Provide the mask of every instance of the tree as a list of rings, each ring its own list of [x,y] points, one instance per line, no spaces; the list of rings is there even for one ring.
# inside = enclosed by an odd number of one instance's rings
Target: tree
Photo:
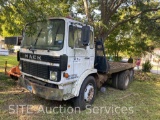
[[[71,10],[75,14],[85,15],[88,20],[89,24],[93,25],[95,29],[95,35],[97,39],[102,38],[106,43],[106,47],[110,53],[114,53],[117,57],[120,51],[127,54],[132,54],[134,51],[134,54],[142,53],[143,51],[150,50],[154,46],[159,44],[160,30],[160,2],[157,0],[80,0],[76,1],[72,0],[45,0],[47,1],[41,0],[37,0],[33,1],[27,0],[0,0],[0,4],[1,16],[0,20],[1,26],[0,34],[4,36],[9,33],[11,35],[16,34],[20,34],[23,28],[26,23],[35,21],[41,19],[45,19],[50,16],[54,17],[55,16],[67,16]],[[79,19],[76,15],[76,19],[82,20],[86,18],[84,17]]]
[[[1,14],[0,12],[1,17],[0,22],[1,26],[0,35],[5,36],[9,34],[11,35],[20,34],[21,34],[21,31],[25,25],[27,23],[35,21],[40,20],[46,19],[47,17],[62,16],[67,16],[70,11],[69,7],[70,9],[72,2],[73,1],[61,0],[56,1],[54,0],[45,0],[47,1],[41,0],[37,0],[33,1],[27,0],[18,0],[12,1],[14,0],[9,0],[3,1],[5,0],[0,0],[0,8]],[[8,32],[3,32],[6,31]]]
[[[124,52],[128,52],[128,54],[132,54],[139,55],[143,53],[145,52],[143,51],[148,51],[152,50],[150,48],[154,46],[159,37],[160,28],[159,24],[160,16],[159,11],[160,13],[160,5],[159,1],[151,0],[93,0],[88,0],[88,6],[83,8],[85,8],[85,12],[85,13],[82,11],[82,15],[84,13],[88,18],[90,21],[88,22],[93,22],[90,20],[94,20],[94,23],[96,31],[96,35],[99,39],[99,37],[103,38],[104,41],[106,41],[106,45],[105,45],[107,49],[110,54],[113,54],[118,57],[118,53],[123,51]],[[100,11],[99,17],[96,16],[92,14],[96,8],[98,10]],[[89,16],[86,12],[86,11],[90,11],[91,14]],[[83,1],[85,5],[85,3],[87,1]],[[151,43],[152,40],[152,45]]]
[[[96,9],[100,11],[100,16],[98,21],[102,21],[101,22],[103,25],[98,29],[104,29],[102,30],[97,30],[103,32],[99,35],[102,36],[103,36],[104,39],[108,37],[108,35],[112,32],[119,26],[129,21],[133,21],[138,18],[142,19],[144,14],[151,12],[156,12],[160,10],[160,5],[159,1],[151,0],[87,0],[83,0],[85,11],[85,13],[84,12],[82,9],[81,5],[79,5],[80,7],[76,9],[79,9],[79,12],[83,12],[81,13],[84,14],[86,14],[87,18],[92,22],[94,16],[93,14]],[[158,17],[155,19],[159,19],[159,17]],[[78,3],[81,4],[81,2]]]

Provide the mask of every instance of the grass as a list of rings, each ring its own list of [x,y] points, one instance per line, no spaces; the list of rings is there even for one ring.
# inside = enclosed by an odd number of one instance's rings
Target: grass
[[[0,88],[0,119],[7,120],[18,120],[16,119],[25,120],[51,120],[49,119],[56,120],[75,120],[75,119],[79,120],[83,119],[90,120],[95,120],[99,119],[100,120],[104,119],[111,120],[129,120],[127,119],[136,120],[145,120],[143,119],[149,120],[151,119],[156,120],[160,119],[160,75],[153,74],[149,73],[137,73],[133,82],[127,90],[123,91],[115,89],[109,86],[105,86],[107,90],[103,93],[98,91],[95,101],[92,107],[84,111],[72,111],[71,104],[70,106],[71,101],[62,101],[64,102],[51,101],[40,98],[30,93],[26,90],[18,86],[16,82],[12,80],[7,76],[4,75],[3,70],[4,61],[7,60],[11,67],[12,66],[17,65],[16,58],[15,56],[0,56],[0,83],[1,81]],[[63,107],[60,112],[60,109],[53,109],[60,106]],[[28,106],[28,112],[26,111]]]
[[[16,55],[12,55],[8,56],[0,56],[0,72],[4,72],[5,70],[4,71],[5,65],[6,60],[7,62],[8,69],[9,69],[14,66],[18,64],[19,63],[15,60],[17,60]]]

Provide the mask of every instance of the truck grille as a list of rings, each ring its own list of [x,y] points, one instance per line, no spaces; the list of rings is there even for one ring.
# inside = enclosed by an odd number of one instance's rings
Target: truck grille
[[[46,79],[49,79],[49,66],[38,64],[33,63],[24,61],[22,61],[22,71],[25,73],[35,76]]]

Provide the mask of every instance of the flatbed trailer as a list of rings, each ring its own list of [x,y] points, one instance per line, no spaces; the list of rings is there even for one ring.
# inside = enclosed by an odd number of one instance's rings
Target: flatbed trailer
[[[131,63],[115,62],[111,61],[113,62],[110,61],[108,62],[110,67],[109,71],[105,73],[104,71],[104,73],[100,72],[98,72],[98,76],[96,80],[97,86],[99,88],[106,82],[111,79],[112,86],[115,88],[123,90],[126,90],[131,82],[132,82],[134,74],[134,69],[135,65]],[[124,85],[119,85],[122,84]]]

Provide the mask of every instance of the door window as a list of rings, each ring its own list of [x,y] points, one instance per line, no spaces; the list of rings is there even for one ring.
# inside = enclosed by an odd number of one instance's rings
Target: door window
[[[75,26],[70,25],[69,30],[69,40],[68,41],[69,47],[74,48],[74,47],[77,48],[84,48],[86,47],[82,44],[81,39],[81,32],[82,32],[81,28],[79,28]],[[93,33],[94,32],[90,31],[90,39],[89,41],[90,43],[89,42],[90,46],[91,49],[94,48],[94,42]]]

